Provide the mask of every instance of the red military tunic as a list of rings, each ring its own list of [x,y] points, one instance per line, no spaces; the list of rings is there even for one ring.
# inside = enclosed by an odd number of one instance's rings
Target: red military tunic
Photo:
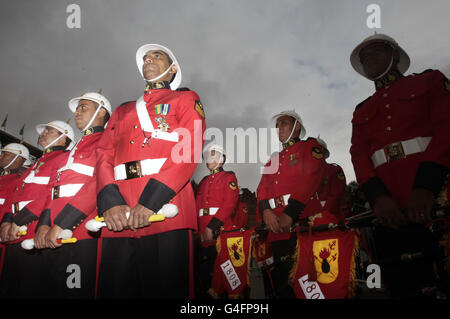
[[[436,195],[440,189],[450,166],[450,83],[441,72],[434,70],[429,70],[420,74],[410,75],[405,77],[393,74],[388,75],[388,83],[376,82],[377,90],[372,96],[358,106],[353,115],[352,145],[350,150],[357,180],[371,203],[381,194],[391,194],[401,207],[405,207],[412,188],[424,188],[430,190]]]
[[[65,164],[67,160],[68,152],[65,152],[63,146],[56,146],[47,149],[38,161],[26,171],[23,173],[19,182],[14,189],[7,201],[5,211],[4,220],[14,222],[17,226],[27,225],[27,234],[21,237],[17,240],[9,243],[19,242],[25,239],[33,238],[36,225],[45,205],[51,196],[52,185],[49,183],[56,178],[57,170]]]
[[[271,208],[276,215],[280,216],[283,212],[288,214],[295,221],[314,197],[313,195],[317,192],[324,175],[326,165],[321,147],[315,138],[309,138],[306,140],[300,140],[287,142],[291,144],[285,148],[278,154],[279,162],[279,166],[275,173],[271,174],[266,169],[271,166],[272,161],[276,160],[276,155],[272,157],[265,167],[265,171],[262,177],[257,190],[257,201],[260,214],[267,208]],[[269,231],[268,242],[289,239],[290,233],[275,234]]]
[[[205,177],[199,184],[196,198],[196,202],[199,230],[202,234],[207,226],[213,230],[217,230],[222,226],[227,227],[227,228],[232,226],[232,214],[237,204],[239,196],[239,190],[236,177],[234,173],[225,171],[222,169]]]
[[[2,220],[6,209],[6,203],[11,193],[18,184],[20,180],[21,174],[17,172],[11,172],[8,170],[6,170],[1,173],[0,174],[0,220]]]
[[[18,184],[20,180],[20,173],[16,172],[12,172],[8,170],[5,170],[0,173],[0,220],[2,220],[4,213],[7,200],[13,190]],[[4,257],[4,253],[5,245],[4,243],[0,243],[0,278],[2,272]]]
[[[232,219],[232,223],[234,227],[238,228],[242,228],[247,227],[248,219],[248,206],[247,202],[239,201],[238,206],[236,210],[236,212]]]
[[[119,232],[109,231],[106,227],[102,231],[102,237],[138,237],[160,233],[178,229],[197,229],[197,218],[194,193],[190,181],[201,155],[203,144],[203,133],[205,129],[203,108],[197,94],[192,91],[173,91],[167,88],[148,90],[143,97],[143,102],[153,127],[157,130],[152,133],[144,132],[143,125],[138,116],[137,106],[142,99],[119,106],[114,112],[103,135],[98,144],[97,153],[97,194],[98,214],[102,215],[105,211],[113,207],[126,204],[133,209],[138,203],[156,212],[169,202],[177,206],[178,214],[173,218],[168,218],[162,222],[157,222],[136,231],[126,230]],[[135,161],[140,161],[142,168],[151,173],[138,178]],[[184,159],[177,158],[177,155],[184,156]]]
[[[335,164],[331,164],[327,163],[324,177],[318,191],[318,195],[319,199],[324,211],[329,211],[340,219],[344,219],[341,210],[341,206],[346,187],[346,182],[345,175],[342,169],[339,165]]]
[[[79,240],[93,238],[84,226],[88,219],[86,217],[90,215],[96,214],[95,169],[97,158],[96,153],[97,143],[101,137],[104,131],[103,127],[93,127],[82,132],[82,137],[75,147],[70,160],[65,164],[56,180],[52,181],[52,199],[47,203],[46,207],[49,215],[46,224],[50,226],[51,222],[64,229],[68,229],[73,230],[73,236]]]

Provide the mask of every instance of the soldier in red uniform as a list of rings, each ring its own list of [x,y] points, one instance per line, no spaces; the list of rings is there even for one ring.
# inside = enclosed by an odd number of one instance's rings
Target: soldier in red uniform
[[[292,264],[292,255],[295,249],[296,239],[294,235],[290,233],[290,227],[297,220],[304,210],[316,196],[312,196],[317,192],[323,177],[326,165],[322,148],[314,138],[302,139],[306,132],[299,115],[294,111],[284,111],[273,117],[279,132],[279,139],[283,146],[283,150],[279,153],[272,156],[266,166],[257,190],[257,203],[260,216],[270,231],[268,235],[267,242],[271,245],[274,257],[274,268],[272,272],[272,277],[276,292],[276,296],[280,298],[295,298],[292,289],[288,283],[288,277]],[[268,170],[274,166],[278,167],[276,171]]]
[[[0,160],[0,221],[3,217],[3,212],[6,200],[8,198],[20,179],[20,170],[23,165],[30,166],[29,151],[24,145],[16,143],[10,143],[1,149]],[[1,238],[6,238],[11,223],[1,223],[0,229],[0,277],[2,272],[4,256],[4,245],[1,241]]]
[[[394,39],[382,34],[376,34],[367,38],[353,50],[350,60],[354,70],[375,83],[375,93],[357,106],[353,115],[352,145],[350,150],[357,180],[374,210],[378,220],[383,225],[374,230],[375,242],[383,276],[394,297],[414,297],[419,295],[421,288],[434,286],[433,265],[432,257],[426,258],[409,263],[398,262],[400,255],[418,253],[432,254],[435,248],[432,237],[426,226],[431,220],[431,212],[435,198],[443,185],[450,166],[450,81],[438,70],[428,70],[420,74],[403,75],[410,65],[409,57]]]
[[[173,53],[162,45],[150,44],[139,48],[136,55],[138,68],[147,83],[146,91],[138,100],[123,104],[114,111],[97,148],[97,195],[98,215],[103,216],[108,228],[102,230],[102,250],[99,274],[98,296],[102,298],[186,298],[193,295],[193,284],[192,231],[197,231],[197,218],[194,193],[190,181],[201,155],[203,132],[205,128],[203,107],[197,94],[192,91],[175,91],[181,83],[181,69]],[[168,203],[176,206],[178,214],[161,222],[149,224],[149,217],[163,209]]]
[[[346,180],[345,175],[342,169],[338,164],[332,163],[327,163],[325,172],[324,177],[318,191],[318,195],[320,203],[324,211],[328,211],[337,217],[341,220],[344,219],[344,215],[341,209],[341,207],[346,188]],[[325,160],[329,157],[330,153],[325,142],[319,136],[317,139],[318,143],[322,146]]]
[[[248,204],[243,197],[244,197],[244,191],[240,188],[239,195],[239,199],[237,207],[235,211],[235,213],[232,218],[232,223],[233,227],[238,228],[245,228],[247,227],[248,219],[248,214],[249,206]]]
[[[221,227],[228,229],[232,226],[232,214],[237,205],[239,193],[236,175],[230,171],[224,171],[223,166],[226,159],[226,155],[224,149],[219,145],[211,143],[204,150],[204,157],[210,174],[203,178],[198,187],[196,199],[196,205],[198,213],[198,219],[199,231],[201,235],[201,246],[199,250],[199,275],[200,279],[199,296],[203,297],[207,296],[207,292],[211,287],[211,280],[214,268],[214,263],[217,255],[215,238],[216,239]]]
[[[89,233],[84,226],[88,219],[96,216],[95,167],[97,142],[101,138],[105,125],[111,114],[111,104],[103,95],[93,92],[89,92],[69,101],[69,108],[74,113],[76,126],[81,132],[81,138],[71,151],[64,166],[59,168],[55,180],[49,182],[52,184],[52,195],[50,201],[46,204],[44,212],[40,217],[40,226],[35,239],[35,248],[58,248],[47,253],[49,265],[47,271],[52,274],[54,288],[55,298],[93,298],[95,293],[96,276],[97,242],[98,233]],[[79,286],[69,288],[66,282],[68,276],[67,267],[73,263],[79,266],[82,274]],[[73,245],[62,245],[56,241],[64,229],[73,230],[73,236],[78,241]]]
[[[38,161],[22,174],[19,182],[13,190],[6,202],[2,223],[10,223],[8,233],[3,240],[9,241],[5,255],[5,259],[1,282],[1,296],[12,298],[43,298],[48,297],[50,292],[47,285],[49,279],[41,274],[41,270],[45,269],[46,265],[42,256],[39,252],[26,252],[21,246],[21,242],[26,239],[34,238],[34,231],[38,224],[38,220],[43,211],[46,202],[51,195],[51,189],[50,180],[56,176],[57,169],[63,166],[67,159],[66,148],[70,147],[74,137],[73,129],[67,123],[60,121],[52,121],[45,124],[41,124],[36,127],[39,137],[38,143],[44,148],[44,153]],[[18,236],[19,226],[26,227],[26,235]]]

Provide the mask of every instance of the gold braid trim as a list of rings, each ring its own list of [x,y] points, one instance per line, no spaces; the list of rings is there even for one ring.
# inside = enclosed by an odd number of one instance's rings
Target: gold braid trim
[[[297,235],[297,242],[295,252],[293,256],[292,255],[293,261],[293,265],[289,273],[288,282],[290,286],[293,286],[293,282],[294,282],[297,270],[299,257],[300,255],[300,237],[298,233]]]
[[[359,242],[358,238],[355,234],[354,237],[354,243],[352,255],[351,259],[350,272],[349,285],[349,289],[348,298],[355,298],[357,293],[357,289],[356,268],[356,257],[359,253]]]
[[[209,295],[212,295],[210,296],[214,299],[219,299],[219,295],[215,292],[213,288],[209,288],[209,290],[207,291]]]
[[[449,235],[447,232],[442,238],[439,243],[440,246],[443,247],[444,253],[444,268],[447,273],[450,274],[450,240]]]
[[[252,246],[253,239],[252,241],[253,231],[250,235],[249,245],[249,249],[248,251],[249,253],[247,261],[247,286],[249,287],[251,286],[250,277],[250,267],[252,254],[253,244]]]

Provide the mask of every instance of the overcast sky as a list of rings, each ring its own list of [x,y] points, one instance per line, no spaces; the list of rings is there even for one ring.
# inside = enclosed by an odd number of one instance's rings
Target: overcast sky
[[[1,120],[9,113],[7,131],[17,136],[22,125],[26,124],[24,137],[27,142],[36,144],[35,125],[57,119],[66,121],[71,115],[66,101],[87,91],[97,91],[101,88],[114,107],[126,101],[135,100],[143,93],[144,83],[135,64],[135,51],[141,45],[147,43],[159,43],[172,49],[182,66],[183,84],[198,93],[205,107],[207,127],[226,128],[266,128],[272,115],[284,110],[295,109],[302,117],[308,136],[321,136],[327,143],[331,154],[329,161],[343,166],[348,182],[355,179],[349,153],[352,115],[355,105],[375,92],[373,83],[360,76],[351,68],[349,57],[353,48],[374,31],[366,26],[368,4],[378,4],[381,9],[381,27],[376,33],[385,33],[395,38],[410,56],[412,62],[407,74],[431,68],[440,70],[450,77],[450,43],[448,32],[450,0],[345,1],[281,0],[193,0],[186,1],[128,0],[57,1],[53,0],[25,1],[21,0],[2,0],[0,11]],[[255,190],[260,179],[259,168],[263,163],[251,164],[229,164],[226,169],[236,172],[240,186]],[[65,10],[73,2],[81,7],[81,28],[69,29],[65,23],[69,15]],[[194,176],[197,182],[208,172],[201,163]]]

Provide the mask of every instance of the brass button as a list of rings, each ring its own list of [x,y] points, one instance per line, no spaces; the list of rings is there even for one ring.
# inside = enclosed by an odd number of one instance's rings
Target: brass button
[[[281,172],[277,172],[278,176],[280,173]]]
[[[137,129],[139,127],[136,125],[134,125],[134,128]]]
[[[83,158],[83,155],[80,155],[80,158]]]
[[[383,97],[387,97],[388,95],[389,94],[385,93],[384,92]]]
[[[367,117],[364,119],[367,121],[370,119]]]
[[[386,129],[387,131],[391,131],[391,127],[389,125]]]
[[[385,86],[386,89],[390,88],[389,87],[389,85]]]
[[[278,181],[275,181],[275,184],[278,184]]]
[[[411,97],[415,97],[415,94],[411,94]]]
[[[389,116],[388,114],[387,119],[390,120],[391,118],[390,114]]]
[[[130,140],[130,144],[134,144],[134,140]]]
[[[385,106],[386,108],[390,108],[390,104],[386,104]]]

